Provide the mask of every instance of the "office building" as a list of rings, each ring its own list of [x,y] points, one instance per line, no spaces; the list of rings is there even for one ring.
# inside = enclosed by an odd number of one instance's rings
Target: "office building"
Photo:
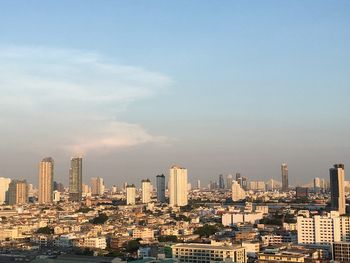
[[[176,165],[172,166],[170,170],[169,183],[169,195],[170,199],[169,202],[171,206],[186,206],[188,203],[188,191],[187,187],[188,187],[187,169],[186,169]]]
[[[334,242],[332,245],[332,258],[334,261],[335,262],[350,262],[350,242]]]
[[[245,199],[246,195],[246,193],[245,192],[237,181],[233,181],[232,184],[232,201],[237,202],[235,201],[239,201]]]
[[[232,185],[233,177],[230,173],[228,176],[227,174],[226,181],[226,185],[227,189],[231,190],[232,189]]]
[[[74,201],[78,202],[81,201],[82,197],[82,157],[74,157],[72,158],[71,159],[71,166],[69,172],[69,195],[70,201]]]
[[[8,201],[8,190],[11,180],[12,179],[8,178],[0,177],[0,205],[3,204]]]
[[[96,196],[100,196],[104,194],[105,186],[104,187],[104,182],[103,178],[99,177],[95,178],[91,178],[91,191],[92,195]]]
[[[24,204],[28,203],[28,186],[26,180],[12,180],[9,186],[8,193],[8,201],[9,205],[15,205]]]
[[[281,165],[281,169],[282,185],[282,191],[288,191],[289,187],[288,171],[288,167],[286,163],[284,163]]]
[[[158,175],[156,176],[157,194],[157,201],[161,203],[164,203],[165,201],[165,177],[162,173],[162,175]]]
[[[53,201],[53,189],[54,167],[54,162],[53,158],[49,157],[43,159],[40,163],[39,172],[39,194],[38,199],[39,203],[45,204],[46,203],[52,203]]]
[[[147,180],[142,180],[141,185],[142,195],[141,202],[145,204],[150,202],[151,200],[151,194],[152,188],[151,183],[149,179],[145,179]]]
[[[127,205],[132,205],[136,204],[136,190],[135,185],[131,184],[133,185],[127,185],[126,188],[126,201]]]
[[[201,189],[201,181],[199,180],[197,180],[197,189]]]
[[[252,181],[248,183],[248,189],[254,191],[265,191],[266,189],[266,185],[264,181]]]
[[[296,187],[296,196],[297,200],[299,198],[307,198],[309,194],[309,189],[306,187]]]
[[[314,185],[314,190],[315,192],[319,192],[321,188],[321,179],[319,177],[315,177],[317,178],[314,178],[313,187]]]
[[[345,176],[344,165],[342,164],[335,164],[333,168],[330,169],[330,180],[331,202],[331,209],[336,210],[341,214],[345,214],[346,210],[345,201],[345,193],[344,184]]]
[[[222,174],[220,174],[219,177],[219,187],[220,189],[224,189],[225,187],[224,179]]]
[[[213,262],[225,262],[246,263],[246,255],[245,248],[240,245],[213,244],[186,243],[180,243],[172,246],[172,250],[173,258],[179,260],[179,262],[190,262],[194,263]]]

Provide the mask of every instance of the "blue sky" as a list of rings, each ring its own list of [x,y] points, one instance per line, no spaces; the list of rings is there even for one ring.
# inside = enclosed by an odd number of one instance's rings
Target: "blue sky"
[[[1,1],[0,6],[0,62],[1,124],[0,176],[24,177],[36,183],[38,159],[51,154],[56,160],[57,181],[67,182],[69,156],[82,153],[85,157],[85,178],[102,175],[109,184],[126,182],[137,183],[144,178],[153,178],[158,172],[166,173],[171,164],[178,163],[188,168],[191,179],[206,181],[217,178],[218,174],[239,172],[254,180],[280,177],[279,166],[282,161],[289,162],[291,181],[295,185],[307,182],[316,176],[328,178],[328,168],[335,162],[343,162],[348,167],[350,155],[348,135],[350,131],[349,123],[350,67],[350,2],[344,1]],[[19,159],[24,163],[19,167],[12,166]]]

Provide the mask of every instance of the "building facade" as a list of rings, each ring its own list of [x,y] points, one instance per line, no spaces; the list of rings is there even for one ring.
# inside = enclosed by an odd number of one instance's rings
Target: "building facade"
[[[8,193],[8,201],[9,205],[13,205],[24,204],[28,203],[28,186],[26,180],[12,180],[9,186]]]
[[[345,201],[345,193],[344,184],[345,176],[344,165],[342,164],[335,164],[333,168],[330,169],[330,179],[331,201],[331,208],[334,210],[338,210],[341,215],[345,214],[346,210]]]
[[[183,168],[179,166],[172,166],[170,170],[169,183],[169,204],[172,206],[186,206],[188,203],[188,182],[187,169]]]
[[[53,201],[53,189],[54,167],[54,162],[53,158],[49,157],[43,159],[40,163],[39,172],[39,192],[38,201],[43,204],[46,203],[52,203]]]
[[[141,185],[142,194],[142,198],[141,199],[142,203],[146,204],[150,202],[151,200],[151,194],[152,188],[151,183],[149,179],[145,179],[147,180],[142,180]]]
[[[77,202],[81,201],[82,197],[82,157],[74,157],[72,158],[71,159],[71,166],[69,172],[69,197],[71,201],[77,201]]]
[[[285,163],[284,162],[281,166],[281,170],[282,184],[282,191],[288,191],[289,187],[288,170],[288,165]]]
[[[132,205],[136,204],[136,190],[135,185],[131,184],[133,185],[130,185],[126,186],[126,204],[128,205]]]

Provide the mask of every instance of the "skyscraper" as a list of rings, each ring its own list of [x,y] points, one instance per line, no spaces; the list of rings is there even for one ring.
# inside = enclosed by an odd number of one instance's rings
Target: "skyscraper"
[[[288,174],[288,167],[286,163],[282,163],[281,168],[282,184],[282,191],[288,191],[289,187]]]
[[[219,187],[220,189],[224,189],[225,187],[224,179],[222,174],[220,174],[219,177]]]
[[[172,206],[186,206],[188,203],[188,196],[187,183],[188,185],[187,178],[187,169],[175,165],[173,166],[172,166],[170,170],[169,183],[169,194],[170,198],[169,203]]]
[[[246,194],[245,192],[237,181],[233,181],[232,184],[232,201],[237,201],[245,199]]]
[[[91,191],[92,195],[99,196],[104,194],[105,186],[104,187],[104,182],[103,178],[99,177],[95,178],[91,178]]]
[[[232,189],[232,185],[233,177],[230,173],[229,175],[227,175],[226,181],[227,181],[226,185],[227,189],[231,189],[230,190]]]
[[[199,180],[197,180],[197,189],[201,189],[201,181]]]
[[[12,179],[8,178],[0,177],[0,205],[8,201],[8,191],[11,180]]]
[[[53,201],[53,187],[54,167],[54,162],[53,158],[49,157],[45,157],[40,163],[39,174],[39,203],[52,203]]]
[[[142,203],[144,203],[145,204],[150,202],[151,200],[151,183],[149,179],[145,179],[147,180],[142,180],[141,184],[142,196]]]
[[[157,192],[157,201],[161,203],[164,203],[165,201],[165,177],[162,173],[162,175],[158,175],[156,176]]]
[[[344,165],[342,164],[335,164],[333,168],[330,169],[330,179],[331,201],[331,209],[339,211],[340,216],[341,215],[345,214],[346,210],[345,201],[345,195],[344,182],[345,176]]]
[[[71,201],[77,201],[77,202],[81,201],[82,197],[82,157],[74,157],[72,158],[71,159],[71,166],[69,172],[69,197]]]
[[[136,190],[135,185],[131,184],[133,185],[127,185],[126,188],[126,201],[127,205],[134,205],[136,202]]]
[[[314,190],[315,192],[319,192],[319,191],[321,188],[321,181],[319,177],[315,177],[317,178],[314,178]]]
[[[8,192],[9,192],[8,202],[10,206],[11,205],[22,204],[26,204],[28,201],[28,186],[26,180],[12,180],[9,186]]]

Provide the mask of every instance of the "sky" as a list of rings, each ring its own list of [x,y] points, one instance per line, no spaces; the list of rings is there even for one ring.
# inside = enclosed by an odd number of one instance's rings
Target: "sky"
[[[187,168],[190,182],[200,179],[203,185],[218,178],[219,174],[233,174],[238,172],[252,180],[281,179],[280,166],[283,161],[288,163],[290,184],[299,185],[309,182],[315,177],[328,178],[329,168],[335,163],[343,163],[350,168],[350,29],[350,1],[293,1],[225,1],[188,0],[172,1],[127,1],[95,0],[29,1],[3,0],[0,6],[0,177],[23,178],[37,185],[39,160],[50,155],[55,159],[55,180],[67,184],[70,157],[80,155],[84,158],[83,177],[87,184],[93,176],[103,176],[107,185],[129,183],[140,185],[141,179],[149,178],[154,181],[156,175],[162,173],[168,176],[170,165],[177,164]]]

